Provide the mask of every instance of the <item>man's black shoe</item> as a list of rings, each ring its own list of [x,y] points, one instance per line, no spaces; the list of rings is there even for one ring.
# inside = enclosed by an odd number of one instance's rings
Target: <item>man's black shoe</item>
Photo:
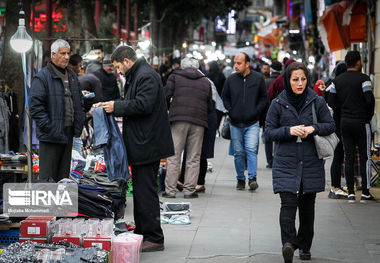
[[[251,190],[256,190],[258,188],[258,184],[257,183],[256,178],[252,178],[254,179],[250,179],[248,183],[250,191]]]
[[[162,195],[162,197],[167,198],[174,198],[177,196],[169,194],[168,194],[165,192],[163,192]]]
[[[272,168],[272,164],[268,164],[267,163],[266,168],[270,168],[271,169]]]
[[[237,190],[241,190],[245,189],[245,180],[238,180],[237,183],[236,188]]]
[[[301,260],[311,260],[311,254],[309,250],[305,250],[301,249],[299,251],[299,256]]]
[[[198,198],[199,197],[197,193],[193,193],[191,194],[186,195],[185,193],[184,198],[189,199],[194,198]]]
[[[164,249],[164,243],[155,243],[148,241],[144,241],[142,245],[142,252],[150,252],[163,251]]]
[[[285,263],[291,263],[293,262],[294,248],[292,244],[290,243],[285,243],[282,249],[282,253],[283,257]]]

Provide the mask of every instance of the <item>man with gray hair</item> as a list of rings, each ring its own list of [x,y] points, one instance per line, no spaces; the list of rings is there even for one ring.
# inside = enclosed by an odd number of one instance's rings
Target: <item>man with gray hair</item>
[[[183,70],[177,70],[172,73],[168,79],[165,89],[166,97],[169,108],[169,120],[171,124],[171,130],[173,138],[175,155],[167,159],[167,172],[165,180],[165,191],[162,197],[174,198],[176,194],[176,189],[177,183],[180,173],[180,168],[181,156],[185,146],[187,153],[183,192],[184,192],[184,198],[194,198],[198,197],[195,187],[196,187],[199,174],[199,170],[201,150],[203,140],[204,130],[208,128],[208,113],[212,111],[214,104],[212,100],[212,94],[211,85],[207,78],[198,70],[199,64],[196,59],[186,57],[181,62],[181,66]]]
[[[83,106],[83,99],[78,79],[76,74],[72,69],[68,67],[70,49],[70,45],[65,40],[59,39],[52,43],[51,48],[51,61],[42,70],[37,73],[33,79],[30,94],[30,113],[37,126],[37,137],[40,142],[40,168],[39,179],[45,181],[51,178],[57,182],[62,179],[68,177],[70,173],[71,155],[73,136],[79,137],[81,134],[85,117]]]

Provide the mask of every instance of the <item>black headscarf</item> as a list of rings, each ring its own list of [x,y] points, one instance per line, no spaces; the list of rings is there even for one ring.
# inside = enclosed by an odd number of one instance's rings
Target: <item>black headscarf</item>
[[[298,112],[302,107],[305,103],[307,95],[307,91],[309,84],[309,79],[308,74],[306,74],[307,82],[306,87],[303,92],[303,93],[298,95],[294,93],[291,87],[290,80],[290,72],[289,67],[287,67],[284,76],[284,88],[286,92],[286,97],[289,102],[297,111]]]

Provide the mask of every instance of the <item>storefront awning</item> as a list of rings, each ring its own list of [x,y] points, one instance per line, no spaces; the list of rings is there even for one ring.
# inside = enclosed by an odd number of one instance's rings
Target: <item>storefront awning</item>
[[[352,2],[350,1],[344,1],[331,5],[325,10],[323,15],[318,22],[318,27],[321,39],[328,53],[331,52],[343,49],[349,48],[351,43],[366,41],[366,10],[367,8],[365,2],[359,1]]]

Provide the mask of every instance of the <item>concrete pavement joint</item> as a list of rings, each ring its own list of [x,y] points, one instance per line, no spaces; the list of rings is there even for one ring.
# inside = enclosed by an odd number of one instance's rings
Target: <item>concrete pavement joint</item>
[[[261,259],[260,262],[271,262],[270,259],[271,261],[275,257],[281,259],[282,259],[282,254],[276,253],[255,253],[253,254],[221,254],[205,256],[194,257],[188,257],[185,259],[190,260],[203,260],[202,262],[206,262],[204,260],[208,260],[220,258],[226,258],[243,259],[247,259],[252,258]],[[312,261],[316,263],[319,262],[349,262],[346,260],[341,260],[333,258],[318,258],[314,257],[313,256]],[[296,254],[295,252],[294,262],[303,262],[305,261],[300,260]],[[264,258],[269,259],[269,261],[265,260],[266,259]]]
[[[209,204],[209,200],[211,195],[212,195],[214,188],[216,184],[217,179],[221,172],[223,168],[223,164],[222,166],[217,172],[215,176],[215,178],[212,185],[211,190],[208,194],[206,198],[206,203],[202,214],[201,215],[200,219],[199,224],[196,228],[195,233],[192,240],[190,247],[188,251],[188,257],[190,256],[193,246],[197,234],[198,234],[200,223],[203,219],[205,215],[205,211],[206,211]],[[227,157],[225,155],[222,162],[224,165],[224,162]],[[216,172],[216,169],[213,170]],[[206,176],[207,178],[207,174],[206,172]]]

